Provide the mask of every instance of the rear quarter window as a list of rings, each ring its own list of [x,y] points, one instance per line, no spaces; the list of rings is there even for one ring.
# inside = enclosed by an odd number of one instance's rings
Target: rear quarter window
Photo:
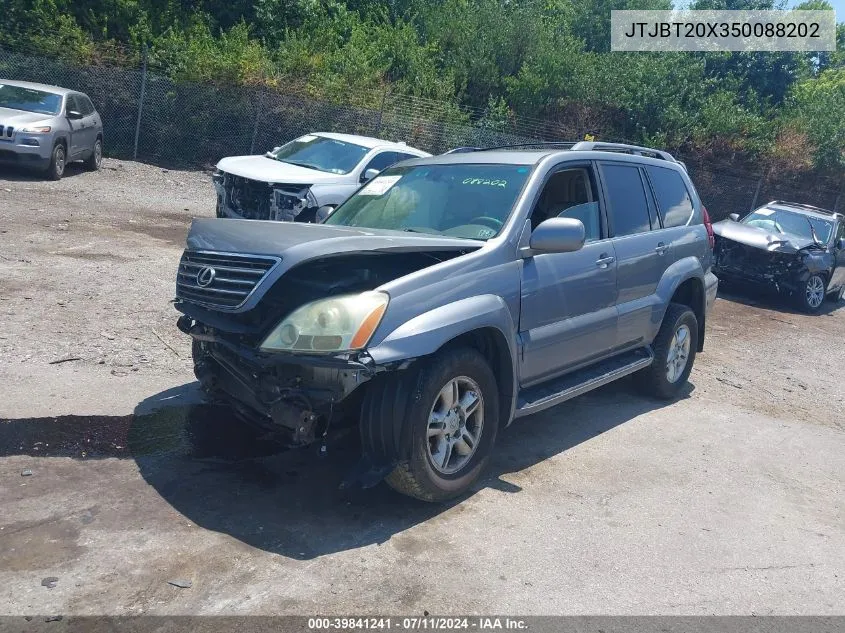
[[[647,170],[663,222],[664,228],[683,226],[698,222],[691,196],[681,175],[675,170],[654,166],[648,166]]]

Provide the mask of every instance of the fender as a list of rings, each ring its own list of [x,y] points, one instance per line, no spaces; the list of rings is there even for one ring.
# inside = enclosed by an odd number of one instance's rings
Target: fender
[[[417,316],[401,325],[389,334],[377,345],[366,351],[377,364],[385,364],[411,360],[434,353],[451,340],[473,331],[485,328],[495,329],[506,341],[512,380],[506,385],[499,384],[500,391],[510,403],[502,409],[508,412],[508,422],[512,419],[517,391],[517,359],[515,327],[509,308],[501,296],[486,294],[455,301]],[[495,373],[502,375],[493,368]]]
[[[659,282],[655,293],[659,300],[654,306],[651,319],[652,339],[656,336],[672,297],[681,285],[690,279],[697,279],[700,283],[702,315],[706,316],[707,296],[707,285],[705,279],[705,272],[699,259],[691,256],[679,260],[670,265],[665,271]],[[699,347],[703,347],[704,317],[699,324]]]

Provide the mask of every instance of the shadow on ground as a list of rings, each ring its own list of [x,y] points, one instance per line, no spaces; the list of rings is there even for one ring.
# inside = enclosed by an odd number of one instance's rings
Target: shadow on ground
[[[796,301],[792,298],[775,292],[762,289],[749,284],[719,282],[718,297],[729,301],[747,306],[779,311],[786,314],[809,316],[826,316],[831,315],[845,305],[842,301],[828,297],[826,299],[817,315],[810,315],[796,306]]]
[[[0,420],[0,455],[67,456],[79,459],[117,458],[134,459],[144,480],[174,508],[200,527],[227,534],[257,548],[301,560],[384,541],[412,526],[435,517],[463,500],[441,505],[422,503],[395,493],[383,483],[372,489],[341,489],[339,485],[357,460],[358,450],[354,436],[329,446],[324,457],[317,448],[289,450],[240,421],[225,407],[203,404],[195,382],[157,394],[139,404],[132,416],[71,416]],[[517,421],[499,436],[492,466],[465,499],[486,486],[517,495],[522,489],[503,480],[501,476],[526,469],[664,404],[637,396],[629,381],[620,381],[541,414]]]
[[[15,164],[9,165],[5,164],[0,167],[0,179],[12,182],[29,182],[44,181],[48,180],[46,173],[42,170]],[[62,178],[72,178],[88,171],[83,163],[75,161],[67,164]]]

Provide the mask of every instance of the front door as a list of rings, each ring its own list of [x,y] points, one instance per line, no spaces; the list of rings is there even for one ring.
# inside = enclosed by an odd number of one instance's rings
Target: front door
[[[837,231],[834,241],[833,254],[835,259],[834,268],[831,279],[828,285],[828,289],[842,288],[845,284],[845,221],[839,221]]]
[[[81,104],[75,95],[71,94],[66,97],[66,105],[65,112],[71,132],[70,133],[68,153],[68,160],[78,159],[85,150],[85,126],[83,118],[71,118],[69,115],[70,111],[82,113]]]
[[[520,380],[521,386],[528,386],[605,357],[615,345],[617,320],[616,309],[616,260],[612,242],[608,239],[597,194],[596,181],[592,165],[563,169],[550,175],[536,203],[531,218],[532,230],[544,220],[553,217],[576,217],[585,224],[587,241],[581,250],[569,253],[540,254],[528,257],[523,261],[521,299],[520,334],[522,345]]]

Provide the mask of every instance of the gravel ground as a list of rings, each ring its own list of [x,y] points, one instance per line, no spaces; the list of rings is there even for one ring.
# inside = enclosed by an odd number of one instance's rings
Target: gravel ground
[[[845,468],[845,438],[841,408],[845,393],[836,337],[845,332],[845,310],[829,303],[821,316],[804,316],[777,299],[733,296],[718,299],[709,326],[705,353],[697,358],[688,396],[668,407],[639,397],[625,381],[519,423],[503,434],[491,473],[468,498],[448,506],[428,506],[399,497],[387,489],[341,492],[336,487],[351,456],[340,448],[321,462],[309,451],[284,451],[233,423],[227,413],[201,404],[191,373],[189,341],[175,328],[176,313],[170,305],[178,259],[191,217],[213,215],[214,192],[207,174],[169,170],[107,159],[98,174],[71,166],[61,182],[45,182],[21,172],[0,172],[0,429],[0,613],[414,613],[431,612],[596,613],[842,613],[845,534],[841,505]],[[166,584],[172,578],[193,578],[189,590]],[[48,575],[60,578],[54,590],[39,584]]]

